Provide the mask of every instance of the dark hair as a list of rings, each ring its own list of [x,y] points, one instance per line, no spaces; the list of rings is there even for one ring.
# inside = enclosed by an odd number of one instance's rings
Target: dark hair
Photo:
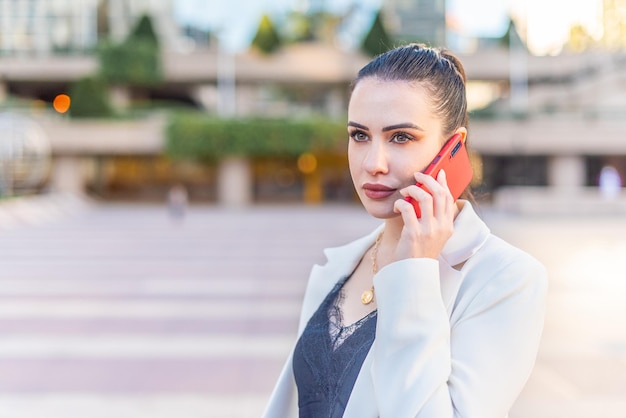
[[[424,87],[430,95],[429,99],[434,106],[435,112],[443,121],[443,134],[448,135],[461,126],[467,127],[469,120],[467,109],[466,90],[465,86],[466,78],[464,69],[459,59],[451,52],[444,48],[429,47],[423,44],[412,43],[407,45],[395,48],[376,57],[359,71],[357,78],[352,83],[353,88],[362,79],[372,77],[385,81],[402,81],[418,83]]]

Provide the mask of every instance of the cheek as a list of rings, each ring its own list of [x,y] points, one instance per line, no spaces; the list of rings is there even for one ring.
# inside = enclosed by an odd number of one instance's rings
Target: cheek
[[[396,158],[396,170],[400,173],[404,173],[412,178],[414,173],[418,171],[422,171],[430,163],[431,159],[422,152],[417,153],[403,153]]]
[[[423,171],[432,161],[436,157],[440,150],[443,144],[436,140],[428,140],[430,141],[425,141],[420,144],[422,146],[416,148],[412,150],[412,158],[410,158],[413,169],[413,171]]]
[[[397,158],[394,168],[396,175],[401,181],[406,186],[414,184],[415,180],[414,173],[423,171],[430,163],[434,157],[431,158],[430,154],[422,152],[417,153],[405,153]]]
[[[359,166],[359,164],[357,156],[353,146],[349,144],[348,149],[348,161],[349,169],[350,173],[353,178],[357,171]]]
[[[422,166],[414,164],[406,164],[401,167],[397,167],[397,175],[400,179],[402,184],[405,186],[411,185],[415,183],[414,173],[422,170]]]
[[[351,168],[357,168],[360,166],[366,152],[365,147],[360,144],[355,144],[355,142],[351,140],[348,144],[347,151],[348,162]]]

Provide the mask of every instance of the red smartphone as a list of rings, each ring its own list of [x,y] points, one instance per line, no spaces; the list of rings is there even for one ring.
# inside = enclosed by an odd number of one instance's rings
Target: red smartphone
[[[439,173],[442,169],[446,172],[447,183],[455,202],[469,185],[473,176],[473,172],[467,150],[461,134],[455,134],[445,143],[438,154],[426,168],[423,173],[427,174],[436,179]],[[417,217],[421,218],[421,211],[418,202],[409,197],[404,199],[412,204],[416,212]],[[428,190],[420,183],[416,183],[419,187],[428,192]]]

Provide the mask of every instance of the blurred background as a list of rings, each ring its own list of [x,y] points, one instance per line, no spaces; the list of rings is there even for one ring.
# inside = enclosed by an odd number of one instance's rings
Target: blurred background
[[[484,0],[471,6],[462,1],[306,1],[282,0],[259,2],[163,1],[26,1],[2,0],[0,35],[0,103],[2,132],[0,195],[7,196],[53,191],[85,194],[108,200],[162,200],[173,185],[183,184],[191,201],[236,204],[283,201],[315,203],[354,200],[345,160],[344,128],[350,81],[371,56],[402,42],[415,41],[448,46],[460,55],[466,67],[472,117],[471,136],[477,171],[475,187],[481,196],[507,208],[547,206],[555,210],[590,209],[603,167],[611,165],[622,178],[626,172],[624,144],[619,138],[624,129],[624,82],[625,6],[619,1],[523,1],[499,2]]]
[[[466,68],[475,195],[481,212],[496,233],[535,255],[549,267],[552,288],[544,344],[528,387],[513,410],[511,417],[591,416],[626,417],[626,337],[618,322],[625,289],[619,276],[621,255],[626,254],[625,226],[626,124],[626,0],[364,0],[232,0],[0,0],[0,375],[0,415],[10,417],[259,417],[294,336],[299,303],[311,263],[321,261],[321,249],[359,236],[377,224],[360,210],[347,168],[345,123],[351,80],[373,56],[401,43],[418,42],[446,46],[458,54]]]

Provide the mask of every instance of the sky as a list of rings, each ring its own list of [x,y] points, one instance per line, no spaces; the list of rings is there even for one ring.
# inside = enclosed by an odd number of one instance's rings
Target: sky
[[[569,34],[569,27],[573,24],[584,24],[591,33],[597,33],[600,29],[596,22],[601,11],[601,0],[447,0],[448,17],[465,36],[500,37],[507,29],[509,18],[509,11],[521,16],[525,16],[528,23],[526,28],[529,46],[535,54],[542,55],[558,53]],[[182,22],[188,22],[200,27],[221,31],[223,47],[234,52],[245,49],[254,35],[263,12],[273,16],[283,16],[287,11],[295,9],[306,9],[309,0],[175,0],[177,19]],[[383,0],[319,0],[331,12],[340,13],[345,12],[353,4],[358,6],[350,27],[346,28],[344,40],[349,47],[350,39],[364,27],[368,27],[375,11],[379,9]]]
[[[175,16],[181,22],[188,22],[202,28],[209,28],[215,31],[221,32],[220,40],[225,48],[233,52],[246,48],[254,35],[263,14],[269,14],[272,18],[284,16],[289,10],[306,10],[309,0],[174,0]],[[352,24],[361,24],[369,26],[374,13],[380,8],[382,0],[316,0],[323,4],[326,10],[335,13],[344,13],[354,4],[358,6]]]
[[[568,39],[570,27],[575,24],[583,24],[591,34],[600,35],[601,29],[599,22],[602,9],[601,0],[518,0],[514,6],[519,13],[525,13],[528,17],[528,40],[529,46],[532,50],[541,54],[547,54],[553,51],[558,52],[560,46]],[[527,3],[525,9],[523,3]]]

